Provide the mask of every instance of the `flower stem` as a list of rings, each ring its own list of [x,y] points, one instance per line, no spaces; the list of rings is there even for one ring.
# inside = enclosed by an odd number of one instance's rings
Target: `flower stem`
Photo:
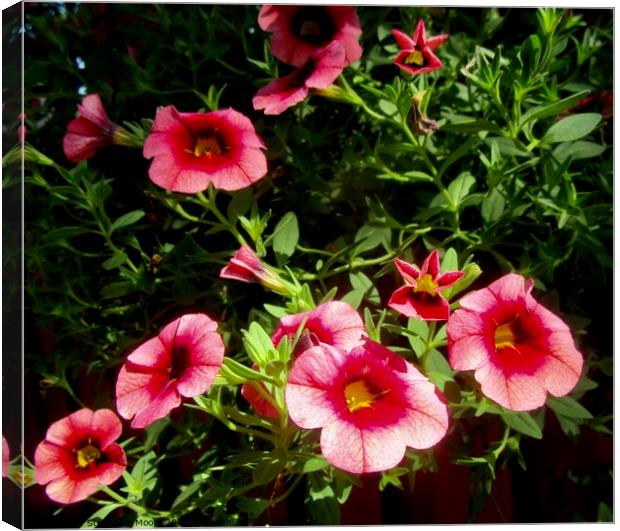
[[[208,210],[213,213],[218,220],[237,240],[242,245],[246,244],[246,241],[235,227],[221,212],[217,207],[215,199],[217,191],[211,185],[208,190],[208,199],[202,192],[198,192],[196,195],[198,202]]]

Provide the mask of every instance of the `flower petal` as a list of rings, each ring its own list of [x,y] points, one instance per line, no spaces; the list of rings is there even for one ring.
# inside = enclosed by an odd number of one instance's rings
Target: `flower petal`
[[[415,41],[408,35],[401,31],[397,29],[392,29],[391,31],[398,45],[401,49],[406,50],[410,53],[415,47]]]

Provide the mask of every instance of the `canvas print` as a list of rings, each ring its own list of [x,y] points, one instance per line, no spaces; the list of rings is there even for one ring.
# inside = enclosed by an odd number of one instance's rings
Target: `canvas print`
[[[3,11],[4,68],[3,105],[3,519],[19,528],[99,528],[613,522],[613,217],[613,13],[611,9],[276,4],[24,2]]]

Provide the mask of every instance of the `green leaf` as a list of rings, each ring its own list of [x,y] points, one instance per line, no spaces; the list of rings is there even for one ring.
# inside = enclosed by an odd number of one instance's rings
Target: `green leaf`
[[[574,399],[568,396],[561,398],[557,398],[550,396],[548,396],[546,404],[556,413],[571,418],[577,418],[588,419],[593,418],[592,414]]]
[[[448,185],[448,191],[455,205],[459,205],[465,198],[476,181],[476,179],[470,174],[465,172],[460,174],[457,178]]]
[[[334,489],[323,475],[313,474],[308,475],[309,482],[308,497],[306,503],[312,524],[331,525],[338,525],[340,522],[340,510]]]
[[[458,160],[463,157],[471,153],[473,149],[473,146],[477,143],[479,139],[475,136],[470,136],[463,144],[449,155],[443,163],[438,172],[439,176],[442,176],[449,167]]]
[[[234,194],[227,208],[227,216],[230,222],[234,224],[238,221],[239,217],[245,215],[251,207],[253,199],[253,193],[251,188],[246,188]]]
[[[382,244],[386,250],[389,249],[391,237],[391,230],[389,227],[375,226],[371,222],[362,226],[356,234],[354,242],[363,241],[355,250],[356,255],[373,249]]]
[[[120,217],[113,222],[110,228],[110,234],[116,230],[126,227],[135,223],[144,217],[145,213],[143,210],[136,210],[125,214]]]
[[[319,456],[308,459],[303,465],[302,473],[306,474],[318,471],[326,468],[329,466],[329,462],[321,456]]]
[[[123,505],[119,503],[111,503],[100,508],[87,518],[80,528],[85,529],[89,529],[96,528],[111,512],[117,508]]]
[[[270,454],[259,461],[254,468],[252,472],[252,481],[260,485],[263,485],[268,483],[274,479],[283,469],[287,463],[286,452],[281,448],[277,448],[270,453]]]
[[[441,264],[440,272],[443,273],[453,271],[458,271],[458,256],[456,252],[453,248],[448,248],[445,253],[442,259]]]
[[[515,141],[509,138],[499,137],[488,137],[484,140],[487,145],[491,147],[495,144],[500,153],[511,156],[522,156],[531,157],[532,154],[520,148],[515,142]]]
[[[470,119],[468,120],[448,123],[441,126],[440,131],[470,133],[476,133],[482,131],[490,131],[497,134],[501,132],[500,128],[495,124],[486,120],[476,119]]]
[[[270,360],[276,359],[275,348],[270,336],[265,331],[258,322],[252,322],[249,327],[248,331],[244,330],[242,331],[245,350],[252,361],[263,368]]]
[[[128,256],[125,252],[121,251],[116,253],[115,255],[102,263],[102,267],[107,270],[111,270],[116,268],[124,264],[128,260]]]
[[[569,116],[557,122],[547,130],[541,141],[548,144],[554,143],[571,141],[579,139],[587,135],[593,131],[601,121],[602,115],[595,113],[585,113]]]
[[[241,511],[251,515],[254,519],[261,515],[270,505],[270,500],[266,499],[258,498],[250,498],[245,496],[241,496],[236,500],[237,508]]]
[[[485,222],[490,223],[494,222],[500,219],[505,209],[505,200],[503,194],[494,188],[488,194],[483,200],[481,206],[481,215]]]
[[[520,123],[520,128],[529,121],[558,115],[563,111],[572,107],[589,94],[590,90],[583,90],[573,95],[556,102],[542,106],[538,106],[528,110],[522,117]]]
[[[553,152],[553,155],[560,164],[570,157],[573,160],[579,160],[596,157],[602,154],[606,150],[606,146],[601,145],[593,142],[579,140],[581,141],[560,143]]]
[[[243,365],[232,358],[226,356],[220,369],[219,376],[226,380],[226,382],[233,385],[245,383],[249,380],[261,380],[264,378],[261,373]]]
[[[519,432],[537,439],[542,439],[542,432],[539,426],[529,413],[517,412],[507,410],[502,408],[500,414],[505,423],[511,428]]]
[[[96,233],[98,232],[84,227],[74,226],[68,226],[51,230],[45,235],[45,239],[47,243],[57,240],[65,239],[84,234],[89,233]]]
[[[122,296],[133,291],[134,287],[133,283],[129,281],[121,281],[119,282],[112,283],[103,287],[101,291],[101,297],[105,299],[108,298],[114,298]]]
[[[192,495],[194,495],[204,483],[201,479],[200,479],[189,485],[184,487],[182,491],[173,502],[170,511],[174,512],[188,505],[188,504],[192,499]]]
[[[609,523],[613,522],[613,513],[609,506],[605,502],[600,502],[598,507],[597,516],[597,522],[609,522]]]
[[[297,217],[293,212],[288,212],[281,219],[274,230],[272,246],[279,263],[282,263],[293,254],[299,239],[299,229]]]

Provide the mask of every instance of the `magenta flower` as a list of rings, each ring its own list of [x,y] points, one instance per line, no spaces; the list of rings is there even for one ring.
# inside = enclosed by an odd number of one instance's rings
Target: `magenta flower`
[[[403,457],[407,446],[417,449],[426,449],[438,443],[446,433],[448,425],[448,411],[445,403],[436,387],[413,366],[378,343],[368,340],[363,345],[356,347],[348,353],[342,349],[326,345],[311,348],[299,356],[290,372],[286,392],[286,401],[290,417],[298,426],[308,429],[322,428],[320,437],[321,453],[334,466],[352,473],[376,472],[390,469],[398,464]]]
[[[309,59],[303,66],[286,76],[273,81],[259,90],[253,99],[253,105],[256,110],[264,109],[266,115],[276,115],[304,100],[311,89],[323,89],[331,85],[345,67],[345,60],[344,49],[340,41],[334,41],[322,49],[313,52]]]
[[[8,443],[6,439],[3,434],[2,439],[2,476],[4,477],[8,476],[9,471],[10,451]]]
[[[394,261],[397,268],[405,281],[406,285],[394,291],[388,303],[389,307],[408,317],[418,318],[425,320],[447,320],[450,312],[448,301],[441,295],[441,291],[458,281],[463,275],[461,271],[447,272],[440,275],[440,264],[437,250],[433,250],[423,263],[421,269],[414,265],[398,259]]]
[[[37,447],[35,453],[35,470],[37,482],[42,485],[48,484],[45,491],[51,499],[59,503],[68,504],[83,500],[97,491],[100,485],[109,485],[121,476],[127,465],[125,451],[115,442],[122,434],[122,424],[114,412],[108,409],[94,411],[84,408],[55,422],[48,428],[45,439]]]
[[[361,57],[362,51],[359,41],[361,30],[359,19],[353,7],[332,5],[326,6],[284,5],[264,5],[260,11],[258,20],[260,27],[264,30],[272,33],[270,45],[271,53],[280,60],[288,64],[299,67],[303,66],[315,52],[323,48],[334,41],[338,41],[342,44],[345,54],[345,67]]]
[[[401,50],[394,61],[395,64],[403,70],[411,74],[420,74],[439,69],[443,66],[442,62],[433,52],[436,48],[448,39],[449,35],[445,34],[435,36],[427,39],[425,25],[423,19],[420,19],[414,32],[413,37],[411,37],[399,30],[393,28],[392,33],[397,42]]]
[[[134,428],[144,428],[155,421],[168,415],[170,411],[180,405],[183,397],[190,398],[204,393],[211,385],[223,362],[224,344],[217,331],[217,323],[204,314],[187,314],[175,320],[163,328],[158,335],[142,344],[129,355],[119,374],[116,386],[116,405],[121,416],[127,419],[133,419],[130,425]]]
[[[355,310],[345,302],[339,301],[330,301],[317,306],[313,310],[283,317],[280,321],[272,336],[273,344],[277,346],[285,336],[292,340],[296,335],[300,325],[304,325],[302,334],[293,352],[293,356],[298,356],[306,350],[319,345],[324,344],[337,347],[348,351],[364,342],[362,336],[365,332],[363,321]],[[279,413],[260,394],[251,384],[243,384],[241,393],[257,413],[264,416],[279,417]]]
[[[277,346],[285,335],[292,340],[303,322],[304,326],[302,335],[295,352],[296,356],[305,349],[321,343],[347,350],[364,343],[362,337],[365,332],[363,321],[357,312],[347,303],[340,301],[329,301],[318,306],[310,311],[282,317],[272,336],[273,343]]]
[[[249,283],[257,283],[281,293],[289,293],[277,274],[264,264],[260,260],[249,246],[244,244],[238,250],[228,263],[220,272],[220,278],[231,279]]]
[[[82,101],[78,106],[79,117],[74,119],[68,124],[67,131],[63,139],[63,150],[68,159],[75,163],[91,158],[99,149],[107,145],[120,142],[118,138],[121,128],[109,119],[98,94],[92,94],[84,97]]]
[[[483,289],[472,292],[460,299],[460,308],[451,315],[447,327],[449,358],[450,364],[454,370],[473,370],[475,379],[480,383],[482,393],[502,406],[512,410],[523,411],[536,409],[545,403],[547,392],[557,397],[565,395],[573,389],[582,373],[583,357],[576,349],[569,327],[558,317],[538,303],[531,295],[532,283],[518,274],[507,274]]]
[[[267,171],[266,158],[262,150],[265,146],[247,117],[231,108],[207,113],[179,113],[173,105],[158,109],[151,132],[144,144],[143,155],[148,159],[153,158],[149,171],[149,177],[157,185],[168,190],[185,193],[194,193],[206,190],[211,182],[215,188],[230,191],[237,190],[247,187],[264,176]]]

